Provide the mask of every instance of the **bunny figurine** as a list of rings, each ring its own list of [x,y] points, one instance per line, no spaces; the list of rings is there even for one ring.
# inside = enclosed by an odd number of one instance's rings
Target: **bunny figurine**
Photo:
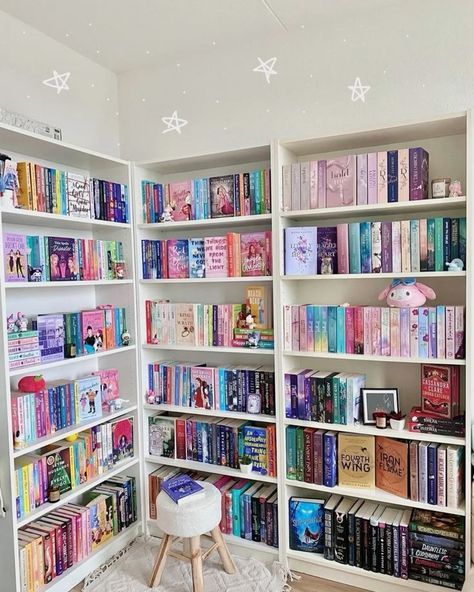
[[[427,299],[435,299],[436,295],[433,289],[423,283],[417,282],[415,278],[405,278],[403,279],[396,279],[379,294],[378,299],[382,300],[386,298],[387,305],[390,307],[416,307],[423,306]]]

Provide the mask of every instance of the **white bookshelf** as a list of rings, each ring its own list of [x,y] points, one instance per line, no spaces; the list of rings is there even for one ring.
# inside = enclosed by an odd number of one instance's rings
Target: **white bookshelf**
[[[72,501],[80,501],[80,496],[113,475],[126,474],[137,477],[138,499],[141,494],[140,471],[141,445],[141,426],[138,407],[137,338],[135,296],[135,261],[132,223],[117,223],[22,210],[5,209],[0,197],[0,233],[9,232],[28,234],[123,241],[128,279],[116,281],[92,281],[7,284],[4,279],[4,257],[0,264],[1,356],[0,439],[0,479],[7,516],[0,520],[0,568],[2,575],[2,589],[20,591],[20,581],[17,530],[62,505]],[[47,445],[111,420],[133,415],[135,432],[134,457],[117,464],[110,470],[64,494],[57,504],[46,503],[20,519],[16,518],[15,487],[15,462]],[[98,370],[115,367],[119,369],[120,396],[129,401],[121,410],[105,414],[101,417],[54,433],[35,442],[20,450],[13,450],[10,395],[22,376],[41,373],[47,381],[63,379],[71,380]],[[20,311],[30,318],[39,313],[74,312],[95,307],[100,304],[111,304],[126,307],[127,327],[132,337],[132,345],[85,356],[9,370],[6,325],[6,315]],[[45,138],[1,124],[0,129],[0,150],[16,161],[25,160],[52,167],[126,184],[131,190],[131,171],[129,162]],[[91,571],[105,561],[141,531],[142,520],[139,513],[139,521],[109,541],[80,563],[73,566],[42,589],[58,591],[68,590],[79,583]],[[138,513],[143,509],[139,503]]]

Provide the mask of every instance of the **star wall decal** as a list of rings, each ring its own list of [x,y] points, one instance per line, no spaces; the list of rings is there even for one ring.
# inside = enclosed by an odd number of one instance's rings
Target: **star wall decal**
[[[56,89],[58,95],[64,90],[69,90],[69,86],[68,86],[67,82],[70,76],[70,71],[63,74],[58,74],[57,70],[53,70],[53,76],[50,78],[44,80],[43,83],[45,85]]]
[[[273,69],[277,59],[276,57],[271,58],[266,61],[264,61],[258,56],[259,65],[252,70],[255,72],[264,73],[267,83],[270,83],[270,75],[275,75],[278,73]]]
[[[170,117],[163,117],[162,122],[168,127],[162,131],[163,134],[171,131],[175,131],[181,135],[181,128],[188,124],[188,121],[184,119],[178,117],[177,110],[175,110]]]
[[[360,99],[361,101],[365,103],[365,94],[369,91],[371,87],[367,85],[362,85],[361,81],[358,76],[355,80],[353,85],[348,87],[352,92],[351,100],[354,102]]]

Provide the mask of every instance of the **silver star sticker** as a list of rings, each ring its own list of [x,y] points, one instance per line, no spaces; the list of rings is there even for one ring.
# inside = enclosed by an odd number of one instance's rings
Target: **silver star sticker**
[[[163,117],[162,122],[166,124],[167,128],[162,131],[163,134],[171,131],[175,131],[181,135],[181,128],[188,124],[188,121],[184,119],[178,118],[177,111],[175,110],[170,117]]]
[[[53,69],[53,76],[50,78],[44,80],[43,83],[45,85],[54,88],[56,88],[57,94],[60,94],[62,90],[69,90],[69,86],[68,86],[67,82],[70,76],[70,71],[63,74],[58,74],[58,72]]]
[[[348,87],[352,92],[351,100],[354,102],[360,99],[365,103],[365,94],[369,91],[371,87],[367,85],[363,86],[359,77],[357,77],[354,82],[354,85]]]
[[[259,56],[258,59],[260,64],[252,70],[255,72],[259,72],[264,73],[267,83],[270,83],[270,75],[275,75],[278,73],[273,69],[277,58],[275,57],[271,58],[264,62]]]

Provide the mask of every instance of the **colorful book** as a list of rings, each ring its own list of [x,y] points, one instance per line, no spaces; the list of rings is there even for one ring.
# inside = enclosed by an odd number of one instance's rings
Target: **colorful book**
[[[401,440],[378,436],[375,439],[375,452],[376,456],[375,465],[375,486],[397,496],[408,498],[409,468],[409,444]]]
[[[189,245],[187,239],[169,239],[166,241],[168,261],[168,278],[174,279],[189,278]]]
[[[96,375],[78,379],[74,381],[75,403],[78,414],[78,418],[80,422],[101,417],[102,413],[101,388],[101,382],[100,377]]]
[[[326,185],[327,189],[326,196],[326,207],[350,206],[356,203],[356,159],[355,155],[348,155],[327,161],[326,170]]]
[[[317,241],[317,229],[314,227],[290,227],[285,229],[285,275],[315,275],[317,272],[317,266],[318,256],[317,250],[318,246]]]
[[[114,464],[126,459],[134,456],[134,417],[127,417],[111,422],[112,443],[113,461]]]
[[[205,243],[204,238],[190,238],[189,241],[188,251],[189,259],[189,278],[201,278],[205,277]]]
[[[192,205],[193,201],[192,190],[192,181],[188,180],[189,181],[173,182],[169,183],[168,187],[169,197],[169,204],[172,209],[171,215],[173,220],[178,221],[192,220]]]
[[[5,276],[5,282],[28,282],[27,252],[27,240],[25,235],[15,233],[5,232],[3,236],[4,264]]]
[[[291,497],[289,501],[289,529],[290,549],[313,553],[324,553],[324,500],[320,499]]]
[[[209,189],[211,213],[211,217],[214,218],[226,217],[235,215],[234,202],[234,175],[224,175],[226,176],[213,177],[209,178]]]
[[[205,273],[206,277],[228,277],[227,239],[227,236],[216,236],[214,237],[207,237],[204,239],[205,253]]]
[[[78,273],[76,248],[76,242],[74,238],[54,237],[48,237],[48,250],[49,272],[51,281],[73,281],[78,279]]]
[[[191,368],[190,376],[191,382],[191,397],[190,406],[194,408],[211,409],[215,408],[215,390],[216,375],[215,368],[204,366],[196,366]]]
[[[338,465],[339,485],[342,486],[358,488],[373,488],[375,485],[375,440],[373,436],[362,436],[340,433],[338,439]]]
[[[81,312],[81,319],[82,333],[84,348],[84,352],[87,354],[92,354],[103,349],[104,339],[104,310],[90,310]]]
[[[241,265],[241,273],[242,277],[261,276],[269,275],[268,271],[269,255],[267,247],[270,244],[268,240],[268,233],[264,232],[255,232],[251,233],[241,234],[240,239]]]
[[[317,232],[317,274],[329,275],[338,273],[337,262],[337,227],[333,226],[334,227],[318,227]]]
[[[91,216],[91,203],[90,180],[87,176],[68,172],[66,173],[67,195],[67,209],[68,215],[77,217],[90,218]]]
[[[182,474],[163,481],[161,485],[161,488],[176,504],[180,505],[185,501],[192,499],[193,501],[204,496],[205,492],[203,487],[196,481],[192,479],[186,474]]]

